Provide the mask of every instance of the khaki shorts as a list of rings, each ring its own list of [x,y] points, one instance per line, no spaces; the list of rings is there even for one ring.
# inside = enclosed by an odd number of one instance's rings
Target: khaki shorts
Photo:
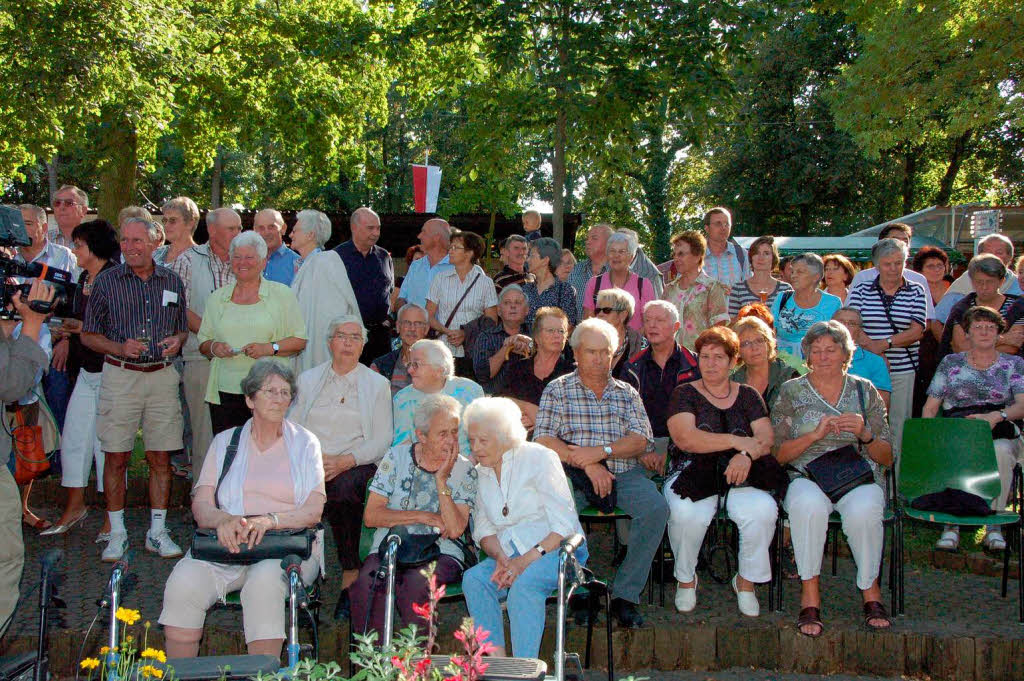
[[[97,417],[97,432],[104,452],[129,452],[133,451],[136,434],[141,424],[144,444],[147,451],[173,451],[183,448],[183,417],[178,390],[179,374],[173,365],[148,373],[129,370],[104,363]]]

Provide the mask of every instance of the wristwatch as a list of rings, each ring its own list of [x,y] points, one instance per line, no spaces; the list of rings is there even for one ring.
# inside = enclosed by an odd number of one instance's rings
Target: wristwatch
[[[609,445],[605,445],[602,449],[603,449],[603,451],[607,457],[611,457],[613,453],[612,447]]]
[[[886,339],[887,345],[887,346],[890,350],[893,346],[893,340],[891,336]]]
[[[277,356],[280,350],[280,346],[277,342],[273,342],[275,343],[272,343],[273,355]]]
[[[1009,420],[1008,413],[1004,410],[1000,410],[999,413],[1002,419],[1005,421]]]
[[[542,547],[543,546],[539,543],[532,547],[537,550],[542,557],[548,552]]]

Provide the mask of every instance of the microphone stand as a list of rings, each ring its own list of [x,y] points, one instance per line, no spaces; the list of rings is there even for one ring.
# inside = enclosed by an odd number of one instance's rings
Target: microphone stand
[[[384,628],[382,643],[382,650],[387,650],[391,647],[394,629],[394,619],[395,585],[398,547],[401,543],[401,537],[392,533],[386,539],[386,551],[385,558],[387,571]]]
[[[121,681],[118,672],[118,665],[120,656],[117,650],[118,644],[118,621],[116,615],[119,604],[121,583],[127,567],[119,561],[112,570],[108,585],[109,603],[109,639],[108,644],[109,650],[106,657],[105,663],[107,667],[106,681]]]
[[[39,637],[35,663],[33,669],[33,681],[47,681],[48,675],[48,612],[53,595],[52,571],[56,563],[60,558],[62,553],[56,549],[56,553],[50,552],[42,560],[39,608]]]
[[[575,589],[582,581],[582,571],[576,558],[575,551],[583,539],[580,535],[575,535],[564,540],[559,548],[558,561],[558,596],[556,626],[555,681],[565,681],[565,649],[566,627],[566,612],[568,600]]]

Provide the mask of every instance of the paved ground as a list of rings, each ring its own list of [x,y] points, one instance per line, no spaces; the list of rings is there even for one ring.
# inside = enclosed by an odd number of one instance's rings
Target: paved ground
[[[857,676],[838,674],[825,676],[821,675],[779,673],[768,670],[748,668],[734,668],[713,672],[694,672],[678,670],[669,672],[654,670],[642,670],[632,673],[633,678],[638,681],[645,678],[651,681],[817,681],[823,679],[831,681],[899,681],[908,677],[891,677]],[[607,676],[600,672],[591,672],[586,675],[587,681],[606,681]]]

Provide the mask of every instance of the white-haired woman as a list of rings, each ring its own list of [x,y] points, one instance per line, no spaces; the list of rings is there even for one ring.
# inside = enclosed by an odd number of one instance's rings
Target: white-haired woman
[[[206,396],[209,405],[213,434],[244,424],[249,416],[249,408],[241,391],[240,383],[258,358],[273,357],[284,363],[286,358],[300,353],[306,348],[306,327],[294,294],[288,286],[267,280],[262,275],[267,256],[267,243],[254,231],[240,233],[232,240],[229,251],[231,265],[236,281],[213,292],[208,299],[198,335],[200,352],[212,360]]]
[[[631,271],[630,266],[636,253],[637,245],[625,234],[617,232],[608,237],[606,248],[608,270],[590,279],[587,283],[584,291],[582,304],[585,318],[596,317],[596,308],[601,307],[597,295],[604,289],[616,288],[624,290],[632,296],[635,307],[642,309],[645,303],[657,298],[653,283]],[[638,333],[642,332],[642,315],[635,315],[629,321],[628,326]]]
[[[731,325],[732,330],[736,333],[739,339],[739,358],[738,367],[732,375],[733,380],[753,387],[761,396],[770,411],[778,395],[778,391],[785,382],[798,376],[798,372],[778,357],[774,334],[769,326],[761,319],[751,316],[739,319]]]
[[[252,414],[240,431],[234,460],[221,481],[221,472],[235,428],[215,436],[193,491],[192,512],[199,528],[216,529],[219,543],[232,552],[239,552],[239,544],[258,545],[268,529],[298,529],[314,527],[321,517],[325,499],[324,475],[319,441],[313,433],[285,419],[286,413],[298,390],[292,370],[269,359],[256,361],[240,384]],[[279,656],[284,638],[284,607],[287,585],[279,559],[267,559],[251,565],[229,565],[194,559],[190,552],[176,564],[165,586],[163,606],[159,621],[165,628],[167,655],[172,658],[197,656],[207,609],[228,593],[240,589],[245,636],[249,653]],[[322,541],[318,537],[311,556],[301,564],[302,579],[308,586],[322,569]]]
[[[771,309],[775,322],[775,328],[778,350],[787,352],[795,358],[803,358],[801,342],[808,329],[817,322],[831,320],[832,315],[843,306],[843,302],[836,296],[818,289],[824,274],[824,264],[821,257],[813,253],[804,253],[794,257],[791,262],[789,281],[793,288],[793,292],[784,292],[775,299]]]
[[[593,316],[606,321],[614,327],[619,338],[613,358],[612,371],[613,377],[620,378],[630,358],[642,349],[644,341],[641,332],[633,328],[631,323],[634,318],[642,318],[641,314],[636,314],[635,300],[629,292],[619,288],[603,289],[597,296],[597,305],[593,311]]]
[[[820,573],[830,513],[838,510],[857,570],[856,583],[862,594],[865,626],[874,630],[888,628],[891,623],[882,603],[878,577],[881,563],[884,533],[882,521],[886,497],[880,484],[870,483],[855,487],[833,503],[817,484],[805,475],[806,465],[824,454],[851,445],[877,470],[877,466],[892,466],[894,459],[885,407],[879,394],[869,381],[848,373],[855,346],[849,331],[838,321],[814,323],[807,331],[802,342],[809,373],[784,384],[771,414],[774,431],[775,455],[781,465],[789,464],[799,472],[789,486],[783,505],[789,517],[797,570],[802,581],[801,606],[796,626],[803,635],[816,638],[825,631],[821,616]]]
[[[291,234],[291,248],[299,254],[300,258],[295,261],[294,267],[296,274],[308,257],[322,251],[331,235],[331,222],[327,215],[318,210],[306,209],[298,213]]]
[[[457,450],[462,404],[447,395],[430,395],[419,404],[414,415],[417,442],[399,445],[386,452],[370,485],[363,521],[367,527],[374,528],[373,549],[360,570],[358,579],[350,589],[352,596],[352,627],[358,632],[382,629],[385,600],[382,585],[373,577],[380,567],[377,551],[390,528],[405,525],[410,534],[431,534],[440,529],[439,546],[441,555],[433,566],[437,584],[442,585],[458,581],[465,569],[465,558],[462,546],[456,542],[465,532],[477,490],[477,473],[470,461]],[[416,624],[425,630],[428,623],[415,611],[414,605],[425,602],[429,594],[428,584],[419,567],[398,570],[396,577],[396,607],[405,624]]]
[[[536,313],[540,308],[550,306],[561,308],[568,316],[570,330],[578,323],[577,312],[578,307],[575,290],[566,282],[558,278],[557,274],[563,258],[563,252],[558,242],[547,236],[533,241],[530,247],[527,263],[530,273],[534,275],[534,281],[523,283],[522,288],[529,305],[526,323],[532,325]]]
[[[415,430],[414,414],[419,402],[426,396],[439,393],[451,396],[464,406],[483,396],[484,392],[481,386],[472,380],[454,375],[454,359],[448,347],[442,341],[425,339],[415,343],[410,350],[409,372],[413,382],[393,397],[394,432],[392,446],[413,441]],[[469,444],[464,429],[460,437],[460,453],[469,454]]]
[[[505,598],[511,629],[512,652],[515,657],[538,657],[545,621],[545,601],[557,585],[558,547],[564,538],[582,532],[572,494],[557,454],[543,445],[527,442],[518,407],[508,398],[481,398],[464,411],[464,425],[469,433],[473,454],[477,461],[478,488],[474,506],[473,538],[489,557],[464,573],[463,586],[470,615],[476,624],[486,630],[498,656],[505,656],[504,620],[500,601]],[[586,544],[582,544],[575,553],[583,564],[588,556]]]
[[[154,251],[153,257],[155,262],[173,269],[183,280],[188,281],[188,270],[190,262],[187,258],[183,258],[181,263],[176,262],[186,251],[196,245],[193,237],[200,217],[199,209],[194,201],[187,197],[177,197],[164,203],[161,209],[162,217],[162,227],[167,243]]]
[[[359,557],[360,519],[362,515],[367,485],[377,470],[377,464],[390,446],[393,427],[391,391],[387,379],[358,362],[368,333],[355,315],[337,317],[330,323],[326,340],[332,359],[301,374],[298,379],[299,396],[289,413],[294,422],[307,428],[318,437],[323,453],[327,499],[326,513],[332,529],[338,556],[343,572],[339,616],[348,608],[345,591],[356,578],[360,567]]]

